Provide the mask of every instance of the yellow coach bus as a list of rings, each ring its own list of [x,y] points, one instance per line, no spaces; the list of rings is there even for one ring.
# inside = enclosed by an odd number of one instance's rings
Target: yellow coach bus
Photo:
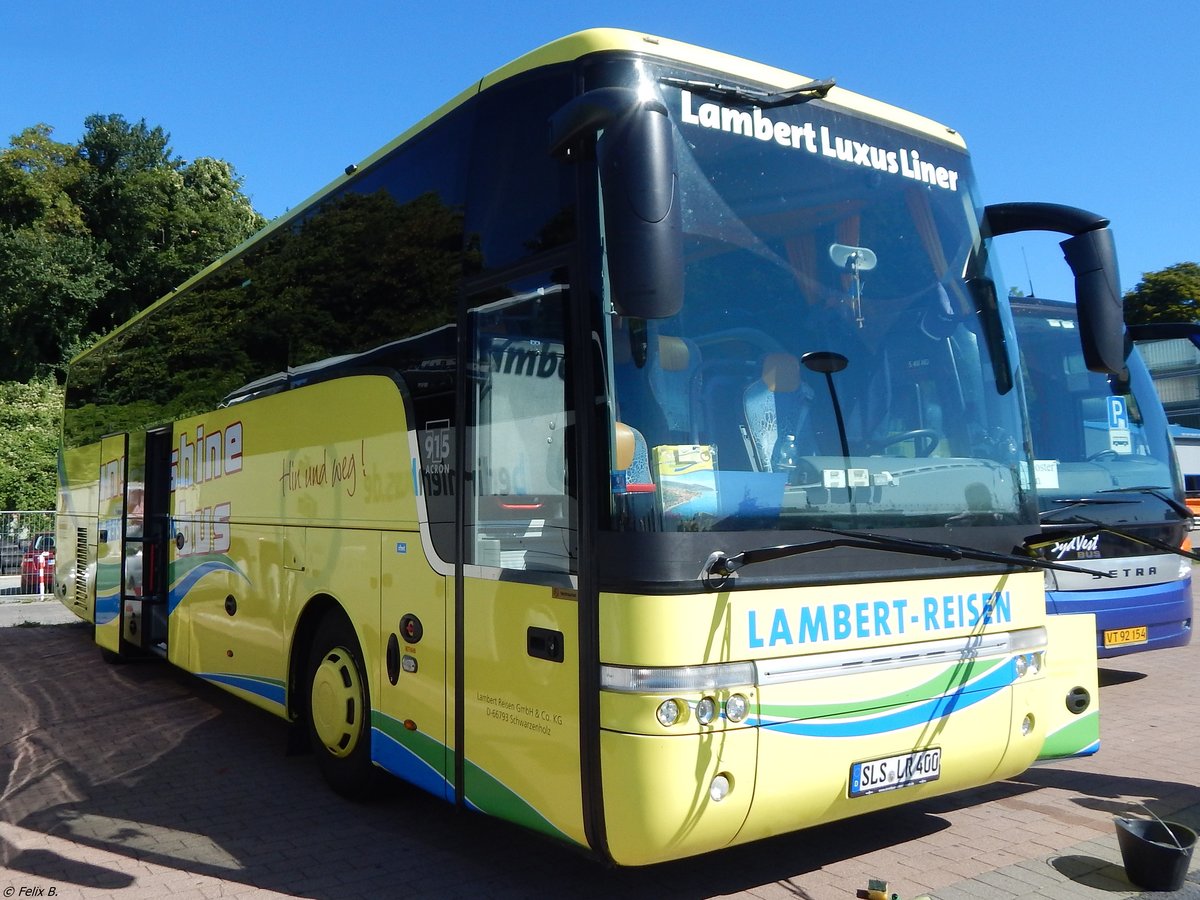
[[[1041,756],[1095,750],[1099,730],[1091,617],[1046,617],[1041,562],[1012,552],[1038,525],[1010,311],[988,260],[989,233],[1041,227],[1064,231],[1092,367],[1121,368],[1120,302],[1108,230],[1078,210],[1019,203],[989,224],[961,138],[951,129],[823,82],[653,36],[597,29],[558,40],[493,73],[73,361],[65,397],[56,583],[62,602],[92,624],[106,658],[155,655],[295,723],[335,789],[356,796],[385,770],[459,806],[506,818],[630,866],[677,858],[1013,776]]]

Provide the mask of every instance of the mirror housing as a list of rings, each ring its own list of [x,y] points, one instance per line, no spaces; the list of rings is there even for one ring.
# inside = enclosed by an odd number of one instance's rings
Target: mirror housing
[[[1014,377],[1007,343],[1000,315],[1000,304],[994,282],[990,278],[974,277],[966,280],[966,286],[979,314],[998,392],[1005,395],[1014,387]]]
[[[681,217],[671,124],[666,106],[659,99],[643,99],[634,88],[608,87],[592,90],[567,103],[550,119],[551,153],[559,156],[570,155],[573,145],[596,132],[603,132],[596,140],[596,157],[600,172],[608,269],[615,308],[624,316],[655,320],[676,315],[683,305],[683,254]]]
[[[1087,369],[1125,378],[1127,349],[1123,310],[1114,240],[1107,219],[1079,208],[1047,203],[1007,203],[991,205],[985,208],[986,232],[992,236],[1029,231],[1051,231],[1070,235],[1060,246],[1075,278],[1076,305],[1079,322],[1081,347]]]

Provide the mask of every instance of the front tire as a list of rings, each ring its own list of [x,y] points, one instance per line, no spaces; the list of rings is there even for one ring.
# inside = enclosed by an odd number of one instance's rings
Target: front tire
[[[308,726],[310,742],[324,778],[337,793],[354,799],[364,799],[371,791],[375,774],[370,755],[370,698],[360,647],[352,627],[341,611],[330,611],[320,622],[311,646],[306,673]]]

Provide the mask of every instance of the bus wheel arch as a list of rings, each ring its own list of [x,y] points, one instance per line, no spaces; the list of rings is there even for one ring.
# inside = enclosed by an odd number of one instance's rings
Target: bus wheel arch
[[[370,753],[370,690],[360,644],[352,624],[340,606],[329,597],[312,605],[304,613],[293,649],[293,710],[300,713],[310,747],[327,782],[340,794],[356,799],[365,798],[372,790],[375,772]]]
[[[306,694],[309,657],[318,627],[325,616],[335,610],[341,612],[341,607],[333,597],[323,594],[312,597],[306,604],[296,622],[288,659],[287,711],[289,720],[303,727],[307,714],[307,703]]]

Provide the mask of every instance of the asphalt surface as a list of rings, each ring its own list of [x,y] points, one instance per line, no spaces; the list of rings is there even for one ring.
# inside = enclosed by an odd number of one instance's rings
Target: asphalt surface
[[[514,826],[456,810],[398,782],[370,804],[349,804],[326,789],[310,756],[288,756],[285,723],[159,662],[106,666],[83,624],[29,625],[30,621],[61,616],[51,604],[0,604],[29,627],[0,628],[0,898],[256,898],[295,896],[325,900],[358,897],[758,898],[762,900],[845,900],[880,878],[900,899],[1121,898],[1140,895],[1126,877],[1113,825],[1113,814],[1145,816],[1142,803],[1164,818],[1200,829],[1200,800],[1196,759],[1200,749],[1200,644],[1132,656],[1101,667],[1102,749],[1095,757],[1041,765],[1010,781],[687,860],[640,869],[612,869]],[[1200,857],[1181,891],[1146,897],[1200,898]]]

